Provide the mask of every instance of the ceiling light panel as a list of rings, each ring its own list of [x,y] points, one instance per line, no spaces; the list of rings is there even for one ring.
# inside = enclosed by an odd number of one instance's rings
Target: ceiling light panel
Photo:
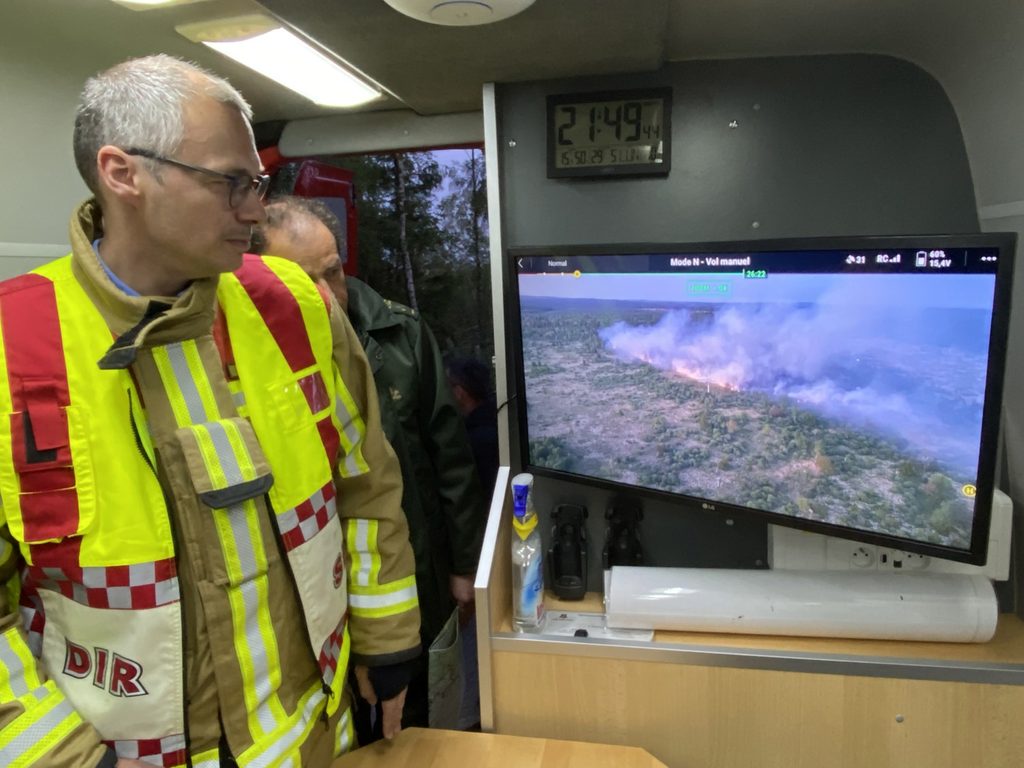
[[[228,19],[178,26],[175,30],[194,42],[199,42],[322,106],[331,107],[353,107],[381,97],[381,91],[269,17],[256,15],[234,19]]]
[[[205,2],[205,0],[112,0],[114,3],[133,10],[141,11],[195,3],[200,2]]]

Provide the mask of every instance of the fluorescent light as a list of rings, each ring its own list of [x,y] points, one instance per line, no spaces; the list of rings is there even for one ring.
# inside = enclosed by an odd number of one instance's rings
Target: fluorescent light
[[[187,4],[205,1],[203,0],[112,0],[117,4],[121,5],[130,9],[141,11],[170,6]]]
[[[246,17],[179,26],[176,31],[193,41],[201,43],[273,80],[319,105],[331,107],[352,107],[381,97],[381,91],[353,74],[290,31],[281,27],[276,21],[264,16]]]

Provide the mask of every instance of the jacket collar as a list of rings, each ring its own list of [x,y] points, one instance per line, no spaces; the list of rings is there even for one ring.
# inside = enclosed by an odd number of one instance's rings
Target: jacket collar
[[[348,315],[351,323],[362,340],[364,336],[371,332],[399,325],[401,321],[400,316],[390,308],[389,304],[379,293],[357,278],[345,276],[348,290]]]
[[[102,234],[102,212],[97,201],[90,198],[71,215],[70,231],[72,270],[76,278],[101,313],[117,339],[104,359],[105,367],[122,368],[131,364],[138,349],[164,345],[198,337],[211,332],[218,278],[197,279],[176,297],[136,297],[125,294],[110,280],[96,256],[91,243]]]

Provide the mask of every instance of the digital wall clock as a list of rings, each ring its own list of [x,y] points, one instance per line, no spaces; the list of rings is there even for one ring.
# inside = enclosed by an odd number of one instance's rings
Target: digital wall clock
[[[654,88],[603,92],[550,95],[547,99],[547,174],[549,178],[606,177],[653,175],[662,176],[669,174],[671,160],[671,88]]]

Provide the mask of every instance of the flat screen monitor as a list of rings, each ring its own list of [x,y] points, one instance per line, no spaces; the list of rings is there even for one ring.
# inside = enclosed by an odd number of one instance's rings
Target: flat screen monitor
[[[985,562],[995,469],[1015,239],[1013,235],[842,238],[702,244],[606,245],[515,248],[509,252],[508,342],[522,466],[538,474],[679,502],[710,511],[761,516],[770,522],[965,562]]]

